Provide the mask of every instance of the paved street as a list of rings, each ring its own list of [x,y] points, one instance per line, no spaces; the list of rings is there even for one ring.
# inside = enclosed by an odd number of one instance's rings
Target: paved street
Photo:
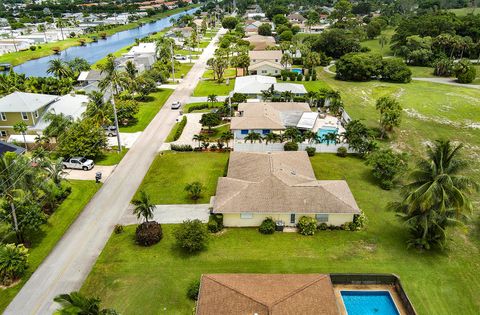
[[[210,211],[209,210],[210,204],[175,204],[173,205],[157,205],[154,214],[154,220],[162,224],[173,224],[180,223],[188,219],[192,220],[197,219],[207,224],[208,220]],[[137,224],[143,222],[143,219],[138,220],[136,216],[131,213],[133,212],[129,211],[120,219],[119,223],[125,225]],[[133,207],[129,208],[133,210]]]
[[[50,254],[38,268],[5,311],[5,314],[19,315],[38,314],[52,314],[57,307],[53,301],[54,297],[59,294],[78,290],[88,275],[92,267],[105,245],[115,225],[126,212],[130,202],[153,160],[175,122],[179,111],[172,111],[168,105],[163,107],[133,145],[108,180],[97,193],[69,229]],[[205,50],[197,62],[167,101],[167,105],[175,101],[186,102],[196,86],[206,67],[206,61],[213,55],[218,38],[218,34]]]

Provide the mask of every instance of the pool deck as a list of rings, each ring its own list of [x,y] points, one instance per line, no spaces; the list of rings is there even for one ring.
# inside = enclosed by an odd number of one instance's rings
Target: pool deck
[[[389,291],[400,314],[401,315],[406,315],[407,313],[405,308],[394,286],[392,285],[345,285],[334,285],[334,293],[338,303],[339,309],[341,315],[347,315],[347,314],[340,291],[345,290],[351,290],[372,291]]]

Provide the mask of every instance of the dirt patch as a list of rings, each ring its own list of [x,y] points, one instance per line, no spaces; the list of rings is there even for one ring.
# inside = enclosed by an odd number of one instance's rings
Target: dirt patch
[[[439,124],[451,126],[456,128],[469,129],[479,129],[480,127],[480,123],[474,122],[467,120],[463,122],[455,122],[450,120],[446,118],[436,117],[432,117],[424,115],[420,113],[414,109],[410,108],[406,108],[403,110],[407,115],[407,116],[423,121],[433,122]]]

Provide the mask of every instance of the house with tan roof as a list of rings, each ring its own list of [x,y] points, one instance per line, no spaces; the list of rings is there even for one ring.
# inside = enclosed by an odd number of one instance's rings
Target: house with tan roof
[[[283,54],[281,50],[258,50],[256,51],[249,51],[250,65],[248,69],[249,74],[254,75],[258,74],[262,75],[266,75],[279,76],[284,67],[282,66],[281,61]]]
[[[355,215],[360,214],[360,210],[345,180],[317,180],[306,151],[258,153],[234,152],[230,154],[227,176],[218,179],[216,195],[212,199],[212,214],[223,214],[223,222],[225,226],[234,227],[250,227],[259,226],[265,218],[270,217],[274,220],[286,226],[296,226],[299,219],[303,216],[313,217],[320,223],[339,226],[348,222],[352,222]]]
[[[262,315],[284,315],[291,314],[314,315],[335,315],[340,314],[330,276],[322,274],[205,274],[201,277],[199,294],[196,309],[196,315],[203,315],[219,314],[238,315],[252,314]]]
[[[253,48],[253,50],[264,50],[268,47],[273,47],[277,44],[273,36],[264,36],[260,35],[256,34],[258,35],[252,35],[242,39],[248,41]]]
[[[287,18],[290,22],[294,24],[297,23],[301,24],[305,22],[306,20],[306,18],[300,14],[298,13],[292,13],[287,16]]]
[[[313,113],[307,103],[291,102],[260,102],[258,103],[243,103],[239,104],[238,109],[239,116],[232,117],[230,128],[234,135],[234,140],[243,139],[250,133],[253,132],[265,135],[272,132],[276,133],[280,133],[289,127],[294,127],[299,128],[299,124],[306,115],[313,114],[316,118],[311,124],[310,128],[307,127],[302,129],[309,129],[313,128],[318,113]]]

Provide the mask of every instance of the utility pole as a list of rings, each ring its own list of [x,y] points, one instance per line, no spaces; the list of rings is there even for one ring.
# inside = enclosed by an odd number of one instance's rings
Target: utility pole
[[[174,54],[173,43],[171,43],[170,47],[171,55],[171,59],[172,73],[173,83],[175,83],[175,77],[174,60]]]
[[[118,152],[121,153],[122,151],[119,127],[117,115],[117,112],[115,102],[115,98],[114,100],[115,95],[113,87],[113,83],[111,86],[112,94],[111,101],[113,106],[115,125],[117,137],[118,148]]]

